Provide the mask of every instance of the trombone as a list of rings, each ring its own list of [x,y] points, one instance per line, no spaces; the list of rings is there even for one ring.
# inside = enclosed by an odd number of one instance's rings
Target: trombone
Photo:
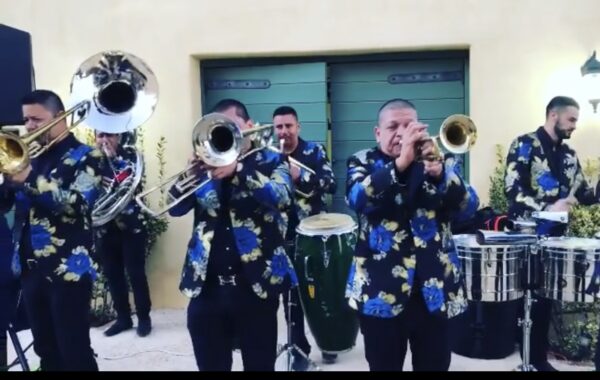
[[[258,125],[246,130],[239,128],[235,121],[220,113],[212,113],[206,115],[197,121],[192,131],[192,144],[194,152],[200,161],[188,165],[182,170],[153,187],[138,194],[135,199],[139,206],[150,215],[157,217],[165,213],[212,180],[210,172],[206,172],[207,178],[203,180],[197,175],[190,172],[196,168],[201,162],[213,167],[221,167],[229,165],[255,152],[269,147],[273,132],[273,125]],[[174,197],[168,190],[166,191],[168,199],[167,204],[159,210],[153,210],[144,203],[143,199],[150,194],[158,190],[162,193],[169,184],[182,194],[178,197]],[[248,143],[255,146],[253,148],[244,153],[243,152]]]
[[[30,165],[31,160],[38,157],[45,152],[84,120],[84,115],[88,113],[91,106],[91,101],[83,101],[59,115],[35,130],[22,136],[17,136],[10,133],[0,132],[0,172],[3,174],[14,175],[22,171]],[[73,120],[70,126],[62,133],[54,139],[43,145],[36,140],[58,124],[70,116],[74,117],[75,112],[79,113],[80,117],[77,121]]]

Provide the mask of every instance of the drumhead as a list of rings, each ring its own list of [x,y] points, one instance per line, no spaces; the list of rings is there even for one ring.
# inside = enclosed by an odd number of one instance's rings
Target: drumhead
[[[338,213],[323,213],[314,215],[301,220],[296,230],[297,233],[308,236],[335,235],[339,235],[351,232],[355,230],[357,226],[353,219],[349,215]]]
[[[600,240],[596,239],[589,238],[567,237],[551,237],[544,240],[540,242],[541,247],[555,248],[559,248],[567,250],[597,251],[600,251]]]
[[[478,243],[475,234],[460,234],[456,235],[453,235],[453,240],[455,245],[458,249],[465,248],[487,248],[491,249],[516,247],[520,249],[524,247],[524,244],[488,244],[482,245]]]

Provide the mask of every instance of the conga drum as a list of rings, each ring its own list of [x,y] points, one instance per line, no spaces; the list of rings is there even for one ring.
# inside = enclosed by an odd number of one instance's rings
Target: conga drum
[[[308,324],[318,346],[322,352],[333,354],[349,351],[354,347],[359,327],[358,318],[354,310],[349,307],[345,294],[346,284],[356,242],[356,235],[357,225],[350,216],[344,214],[330,213],[316,215],[303,219],[296,229],[296,249],[294,257],[294,265],[298,275],[300,299]]]

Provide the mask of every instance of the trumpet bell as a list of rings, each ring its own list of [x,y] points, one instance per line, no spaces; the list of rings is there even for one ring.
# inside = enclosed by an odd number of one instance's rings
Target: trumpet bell
[[[74,105],[86,101],[93,103],[85,116],[86,123],[96,130],[108,133],[121,133],[131,131],[143,124],[153,113],[158,100],[158,86],[156,78],[151,69],[139,58],[132,54],[114,50],[101,52],[90,57],[81,64],[72,79],[70,87],[71,91],[70,103]]]
[[[467,153],[475,143],[477,139],[477,130],[475,124],[468,116],[460,114],[456,114],[448,117],[444,120],[440,128],[439,138],[445,149],[452,153],[459,154]]]

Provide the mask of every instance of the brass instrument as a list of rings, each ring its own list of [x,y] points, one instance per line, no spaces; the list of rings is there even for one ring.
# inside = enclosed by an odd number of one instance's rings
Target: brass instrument
[[[434,152],[426,157],[420,155],[419,159],[433,161],[442,159],[443,155],[436,140],[439,140],[443,147],[451,153],[460,154],[464,154],[468,152],[475,143],[477,139],[477,130],[475,124],[468,116],[460,114],[455,114],[446,118],[442,123],[440,128],[439,135],[432,137],[427,140],[433,140]]]
[[[229,165],[255,152],[270,147],[274,129],[272,125],[258,125],[244,131],[231,119],[221,113],[212,113],[206,115],[196,122],[192,134],[192,144],[194,152],[199,162],[190,164],[184,169],[168,178],[159,184],[137,195],[135,199],[142,209],[152,216],[157,217],[165,213],[212,180],[209,172],[206,173],[208,178],[203,181],[193,172],[200,163],[215,167],[221,167]],[[166,190],[169,199],[164,207],[158,210],[152,210],[144,203],[143,199],[150,194],[158,190],[162,193]],[[174,186],[181,195],[177,198],[172,196],[167,189]],[[244,153],[246,147],[253,147]]]
[[[19,137],[9,133],[0,132],[0,172],[9,175],[17,174],[29,166],[31,159],[38,157],[61,139],[84,120],[94,129],[109,133],[120,133],[132,130],[142,124],[151,114],[156,103],[156,82],[151,72],[138,57],[119,51],[109,51],[99,53],[84,61],[72,78],[71,87],[71,102],[73,106],[53,119],[31,132]],[[39,138],[71,115],[71,124],[60,136],[44,143],[39,143]]]
[[[316,174],[314,170],[307,166],[303,164],[299,161],[290,156],[286,156],[290,164],[306,171],[314,175]],[[274,147],[274,146],[269,144],[268,149],[277,153],[284,154],[283,151],[283,146],[284,142],[281,138],[279,148]]]

